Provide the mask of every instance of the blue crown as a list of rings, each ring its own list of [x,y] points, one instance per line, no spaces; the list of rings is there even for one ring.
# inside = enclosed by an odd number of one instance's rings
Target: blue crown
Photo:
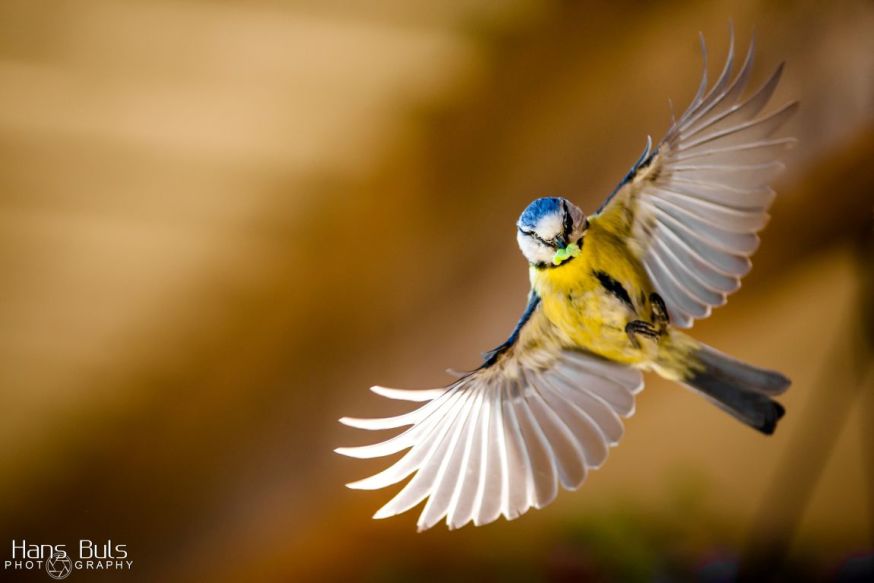
[[[554,214],[561,214],[563,199],[558,197],[544,197],[535,200],[524,210],[519,219],[518,225],[529,230],[533,230],[542,217]]]

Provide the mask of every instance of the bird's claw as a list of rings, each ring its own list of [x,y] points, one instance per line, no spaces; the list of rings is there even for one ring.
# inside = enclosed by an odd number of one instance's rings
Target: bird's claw
[[[657,342],[661,335],[660,330],[654,325],[649,322],[641,320],[632,320],[626,324],[625,331],[632,345],[636,348],[640,348],[640,343],[637,337],[639,335],[645,336]]]

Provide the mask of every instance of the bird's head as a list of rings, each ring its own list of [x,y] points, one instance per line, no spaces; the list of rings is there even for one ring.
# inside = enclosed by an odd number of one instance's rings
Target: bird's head
[[[576,205],[561,197],[544,197],[533,201],[523,212],[517,222],[517,239],[520,249],[530,264],[540,267],[557,266],[579,255],[585,232],[588,227],[588,221],[583,213]]]

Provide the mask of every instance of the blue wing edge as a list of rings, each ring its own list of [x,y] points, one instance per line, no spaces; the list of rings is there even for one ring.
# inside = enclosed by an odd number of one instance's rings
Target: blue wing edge
[[[507,340],[495,348],[483,354],[484,361],[479,369],[487,368],[495,364],[500,356],[516,343],[519,337],[521,330],[529,320],[540,303],[541,299],[539,295],[533,290],[531,290],[526,308]]]

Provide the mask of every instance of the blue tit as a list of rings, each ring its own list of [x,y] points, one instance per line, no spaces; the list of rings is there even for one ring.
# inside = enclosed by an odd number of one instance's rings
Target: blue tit
[[[526,208],[517,222],[517,242],[529,265],[531,288],[526,309],[507,341],[485,355],[483,365],[444,388],[414,391],[373,387],[372,391],[389,398],[424,403],[412,412],[384,419],[341,418],[345,425],[370,430],[409,427],[381,444],[337,449],[338,454],[368,459],[409,450],[383,472],[348,485],[356,489],[379,489],[414,476],[373,518],[383,518],[402,513],[427,499],[417,523],[421,531],[444,519],[450,528],[516,518],[532,507],[542,508],[555,498],[560,488],[576,490],[592,469],[599,468],[623,434],[623,420],[634,412],[635,396],[643,387],[642,373],[648,371],[687,386],[755,430],[771,435],[785,410],[773,399],[791,384],[784,375],[740,362],[680,332],[724,303],[747,273],[774,195],[769,184],[782,167],[776,158],[795,141],[774,134],[797,109],[797,101],[762,115],[781,77],[782,63],[759,89],[742,98],[750,74],[753,44],[735,75],[733,34],[726,63],[714,85],[708,85],[706,71],[691,104],[654,149],[649,138],[643,154],[598,210],[588,218],[575,204],[561,197],[538,198]]]

